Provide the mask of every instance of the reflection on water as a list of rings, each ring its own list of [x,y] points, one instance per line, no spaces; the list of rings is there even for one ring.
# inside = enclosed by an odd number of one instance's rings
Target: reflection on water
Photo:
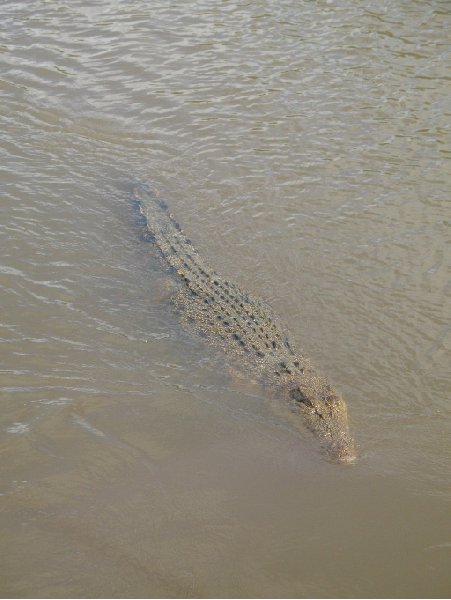
[[[38,2],[4,2],[2,8],[0,58],[1,282],[1,556],[0,593],[15,597],[129,596],[200,597],[442,596],[449,593],[449,404],[450,298],[449,37],[451,22],[448,2],[184,2]],[[271,303],[300,344],[345,395],[360,457],[355,467],[338,467],[323,459],[309,435],[279,413],[264,389],[236,379],[225,358],[182,329],[166,300],[169,281],[150,245],[141,241],[128,198],[133,181],[150,181],[161,189],[188,234],[213,267]]]

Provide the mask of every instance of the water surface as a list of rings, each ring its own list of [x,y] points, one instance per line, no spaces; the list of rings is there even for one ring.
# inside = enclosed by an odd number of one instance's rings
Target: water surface
[[[450,6],[443,1],[213,1],[181,2],[36,0],[2,2],[0,59],[1,305],[1,489],[0,594],[12,597],[438,597],[450,593],[450,218]],[[149,245],[141,240],[128,195],[135,181],[148,181],[160,189],[190,238],[215,269],[271,303],[301,345],[345,396],[360,458],[352,468],[328,463],[309,434],[282,413],[262,388],[236,378],[225,359],[182,328],[167,301],[167,277]]]

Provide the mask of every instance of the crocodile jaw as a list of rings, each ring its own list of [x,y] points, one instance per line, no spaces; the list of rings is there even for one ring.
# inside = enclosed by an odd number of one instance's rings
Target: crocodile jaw
[[[308,382],[291,389],[290,398],[295,401],[298,410],[302,415],[307,426],[319,441],[332,461],[342,463],[353,463],[356,459],[355,443],[349,432],[346,405],[340,394],[319,378],[315,378],[310,386]]]
[[[330,441],[326,446],[326,450],[332,461],[340,463],[354,464],[356,460],[356,454],[354,441],[349,434],[345,434],[342,438],[334,441]]]

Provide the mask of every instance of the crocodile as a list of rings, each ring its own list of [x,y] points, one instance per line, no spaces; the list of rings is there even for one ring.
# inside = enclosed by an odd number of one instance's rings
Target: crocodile
[[[346,405],[341,395],[312,364],[309,358],[297,350],[287,329],[268,304],[252,295],[231,280],[220,276],[199,254],[169,210],[167,205],[151,187],[137,184],[133,189],[133,196],[145,223],[146,236],[154,243],[166,265],[180,282],[172,299],[183,320],[192,324],[199,333],[210,342],[239,357],[240,367],[247,373],[251,373],[262,383],[272,385],[293,411],[302,415],[305,424],[318,440],[329,458],[336,462],[354,462],[356,456],[354,441],[349,431]]]

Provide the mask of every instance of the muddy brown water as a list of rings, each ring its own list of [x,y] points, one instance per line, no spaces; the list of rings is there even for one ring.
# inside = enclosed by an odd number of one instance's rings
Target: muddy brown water
[[[450,468],[450,190],[450,4],[437,1],[240,2],[50,1],[6,1],[1,4],[0,87],[0,233],[1,237],[0,594],[4,597],[437,597],[451,593]],[[234,376],[225,357],[182,328],[166,300],[167,280],[148,243],[141,241],[128,196],[137,180],[157,185],[195,246],[215,269],[269,302],[292,331],[294,338],[345,396],[360,459],[353,467],[328,463],[310,435],[276,407],[264,389]]]

